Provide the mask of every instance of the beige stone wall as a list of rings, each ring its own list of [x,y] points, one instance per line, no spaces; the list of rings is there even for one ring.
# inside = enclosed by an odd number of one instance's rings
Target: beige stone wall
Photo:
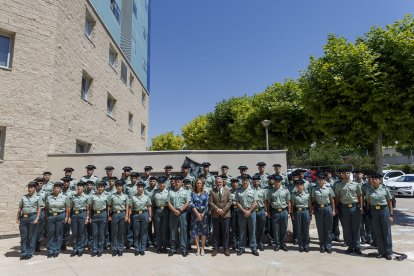
[[[140,126],[142,121],[148,128],[148,109],[143,107],[141,103],[142,87],[136,75],[131,91],[120,79],[120,59],[122,55],[118,54],[118,66],[113,70],[108,63],[108,51],[111,40],[108,34],[86,0],[0,0],[0,33],[14,35],[14,42],[12,64],[11,70],[0,69],[0,127],[6,127],[4,159],[0,161],[0,236],[18,233],[18,227],[14,220],[18,202],[26,190],[26,184],[48,168],[47,153],[74,153],[76,148],[76,138],[93,144],[92,152],[146,150],[148,135],[141,139]],[[90,104],[81,99],[81,84],[82,70],[87,71],[94,79]],[[84,24],[86,8],[90,11],[96,22],[92,43],[84,36]],[[106,115],[106,98],[108,92],[118,100],[113,120]],[[132,131],[128,130],[128,112],[134,113],[134,125]],[[54,176],[63,175],[62,167]],[[128,66],[128,76],[131,71]]]

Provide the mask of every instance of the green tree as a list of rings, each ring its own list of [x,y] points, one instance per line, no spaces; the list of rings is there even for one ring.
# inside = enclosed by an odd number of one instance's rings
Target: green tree
[[[211,140],[209,139],[209,135],[207,130],[208,120],[207,118],[209,114],[205,115],[200,115],[182,127],[182,133],[184,140],[185,145],[185,149],[197,150],[208,149],[212,149],[211,144]]]
[[[378,171],[382,171],[382,144],[392,144],[396,140],[402,140],[406,141],[413,137],[413,119],[411,115],[414,110],[414,58],[414,23],[411,17],[406,17],[402,20],[388,26],[384,29],[376,27],[354,43],[348,42],[344,38],[330,35],[324,49],[324,55],[316,59],[311,57],[310,63],[306,71],[300,76],[300,84],[304,93],[305,111],[315,119],[315,124],[327,134],[332,136],[339,144],[373,146],[374,168]]]
[[[161,134],[152,138],[152,144],[150,148],[151,151],[168,150],[182,150],[184,145],[184,140],[181,135],[176,135],[171,131],[172,132],[167,132],[163,134]]]

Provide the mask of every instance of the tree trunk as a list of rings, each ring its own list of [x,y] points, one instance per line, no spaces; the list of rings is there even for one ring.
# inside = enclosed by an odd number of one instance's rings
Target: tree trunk
[[[380,130],[376,133],[376,137],[375,140],[373,144],[373,155],[374,161],[373,159],[374,165],[374,171],[382,174],[382,133]]]

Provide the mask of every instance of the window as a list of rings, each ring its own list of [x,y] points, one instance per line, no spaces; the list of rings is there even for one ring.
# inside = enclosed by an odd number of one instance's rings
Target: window
[[[86,12],[85,18],[85,22],[84,31],[85,35],[90,39],[92,39],[92,36],[93,28],[95,24],[95,22],[92,17],[89,13],[90,12]]]
[[[142,93],[141,102],[144,107],[146,107],[146,94],[143,90]]]
[[[132,85],[134,80],[134,76],[131,74],[130,74],[128,86],[131,90],[132,89]]]
[[[137,7],[135,1],[136,0],[133,0],[133,13],[135,17],[136,19],[137,17]]]
[[[12,44],[12,38],[8,36],[2,35],[0,35],[0,67],[11,68],[11,62]]]
[[[108,92],[107,101],[107,114],[108,116],[113,117],[114,109],[116,103],[116,99],[111,95]]]
[[[92,144],[79,140],[76,140],[76,153],[89,153],[91,148]]]
[[[121,78],[124,82],[126,85],[127,81],[127,68],[124,62],[122,60],[121,62]]]
[[[133,126],[133,114],[131,113],[129,113],[128,118],[128,126],[129,130],[133,131],[132,130]]]
[[[116,65],[117,55],[117,54],[113,46],[111,45],[110,44],[109,51],[109,63],[114,69]]]
[[[146,126],[142,123],[141,124],[141,137],[145,139]]]
[[[84,70],[83,72],[82,79],[81,96],[85,101],[88,101],[90,96],[90,88],[93,80]]]
[[[3,160],[4,158],[4,150],[5,140],[6,128],[4,127],[0,127],[0,160]]]
[[[120,10],[118,5],[116,1],[117,0],[110,0],[110,6],[113,13],[118,23],[120,23]]]

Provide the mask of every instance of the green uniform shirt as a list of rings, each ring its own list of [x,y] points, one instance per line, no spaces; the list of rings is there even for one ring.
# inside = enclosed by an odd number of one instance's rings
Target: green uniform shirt
[[[139,197],[136,193],[131,199],[131,200],[130,204],[132,208],[133,211],[143,211],[149,209],[147,208],[152,206],[150,197],[144,194],[144,193],[140,196]]]
[[[280,209],[280,208],[284,209],[284,208],[288,207],[288,204],[291,199],[291,195],[288,189],[282,186],[280,186],[279,190],[274,187],[273,188],[268,190],[267,200],[268,200],[271,207],[275,209]]]
[[[160,207],[164,207],[168,205],[168,197],[169,193],[168,189],[164,188],[164,190],[156,189],[153,194],[151,200],[152,198],[152,202],[154,202],[155,206]]]
[[[258,197],[257,204],[259,208],[263,208],[265,203],[265,201],[267,198],[267,190],[260,187],[257,188],[253,187],[254,191],[255,189]]]
[[[209,188],[211,190],[209,190],[210,192],[213,187],[214,187],[215,183],[215,179],[214,175],[213,175],[210,173],[206,174],[208,175],[204,175],[205,177],[205,187]]]
[[[370,205],[372,206],[379,205],[387,205],[387,202],[392,199],[392,196],[389,191],[388,188],[383,185],[381,185],[376,189],[374,188],[370,189],[368,194],[367,197],[370,201]]]
[[[362,195],[361,189],[361,185],[356,182],[352,181],[345,183],[343,181],[335,183],[335,196],[339,198],[341,204],[352,204],[357,202],[358,200],[358,196]]]
[[[125,205],[129,206],[130,205],[130,201],[129,197],[125,194],[121,192],[119,195],[119,193],[115,193],[108,196],[107,201],[108,208],[110,206],[112,211],[116,211],[125,210]]]
[[[106,205],[108,195],[104,192],[100,193],[102,194],[96,194],[98,193],[89,196],[88,203],[92,208],[92,209],[96,211],[100,211],[104,209],[106,209],[107,205],[107,203]]]
[[[46,203],[45,207],[49,209],[47,210],[51,213],[57,213],[62,212],[66,210],[66,208],[70,206],[70,198],[60,193],[56,196],[53,195],[53,193],[48,196],[47,195]]]
[[[47,182],[49,183],[44,183],[44,185],[42,187],[42,192],[43,190],[46,194],[47,195],[51,194],[53,190],[54,184],[52,181]]]
[[[245,209],[250,209],[250,208],[254,203],[258,201],[258,196],[256,190],[250,187],[250,185],[246,188],[248,189],[245,189],[242,187],[237,190],[236,195],[236,202],[237,202]]]
[[[165,179],[166,177],[165,183],[165,187],[166,189],[170,189],[171,185],[171,180],[170,180],[172,176],[171,174],[170,177],[167,178],[165,175]]]
[[[306,193],[310,193],[312,188],[312,186],[310,182],[306,180],[302,180],[304,181],[304,190],[302,190]],[[296,192],[297,191],[295,186],[292,191],[292,192]]]
[[[182,186],[178,191],[172,190],[169,191],[168,200],[174,208],[178,209],[180,208],[191,200],[191,196],[189,192],[185,189]]]
[[[88,181],[93,181],[94,183],[93,188],[94,186],[95,191],[97,187],[97,183],[99,182],[99,178],[98,177],[93,175],[92,176],[88,176],[86,175],[80,178],[80,182],[82,182],[86,183]]]
[[[86,210],[88,203],[89,196],[88,196],[83,193],[80,195],[79,196],[76,192],[70,199],[70,206],[75,212],[75,210],[79,211],[82,210]]]
[[[39,205],[39,206],[42,210],[45,206],[46,199],[47,195],[45,191],[41,190],[38,192],[36,192],[36,195],[40,197],[42,200],[42,201]]]
[[[231,195],[232,204],[235,205],[236,205],[236,193],[238,189],[230,189]]]
[[[144,182],[145,186],[145,188],[149,187],[149,180],[150,182],[149,177],[150,179],[151,175],[147,176],[143,175],[142,177],[141,175],[141,181]]]
[[[311,197],[309,193],[307,193],[304,191],[301,193],[300,193],[296,191],[292,193],[292,205],[296,208],[305,208],[309,207],[311,201]]]
[[[31,196],[28,194],[24,195],[21,200],[19,204],[19,208],[21,209],[23,214],[27,214],[37,212],[37,207],[41,208],[41,205],[44,205],[44,203],[41,197],[35,193]]]
[[[332,200],[335,196],[335,195],[331,187],[329,186],[330,184],[325,183],[322,188],[318,186],[317,186],[312,189],[311,198],[312,196],[312,202],[316,202],[318,204],[324,204],[324,205],[332,203],[331,202],[331,198]]]
[[[125,187],[127,185],[131,185],[132,181],[131,182],[131,177],[129,176],[127,178],[123,178],[121,179],[123,182]]]
[[[64,190],[62,189],[61,193],[66,196],[70,198],[75,192],[71,190],[70,189],[69,187],[66,191],[62,191]]]
[[[105,191],[109,196],[118,192],[117,191],[115,184],[114,187],[111,188],[109,185],[105,190]]]
[[[184,180],[185,179],[189,179],[191,182],[191,186],[194,187],[195,181],[195,177],[189,174],[182,179]]]
[[[96,193],[93,189],[89,191],[86,189],[84,190],[84,194],[89,196],[95,194]]]
[[[128,195],[130,198],[136,194],[137,192],[137,186],[135,183],[134,186],[131,182],[131,184],[125,186],[125,191],[124,193]]]
[[[144,193],[150,197],[152,199],[154,193],[156,189],[156,187],[147,187],[146,189],[145,187]]]
[[[295,186],[292,182],[286,182],[286,185],[284,187],[289,190],[290,193],[294,193],[292,192],[296,191]]]
[[[76,189],[77,180],[76,179],[71,177],[72,179],[70,182],[70,187],[69,189],[73,191],[77,190]]]

